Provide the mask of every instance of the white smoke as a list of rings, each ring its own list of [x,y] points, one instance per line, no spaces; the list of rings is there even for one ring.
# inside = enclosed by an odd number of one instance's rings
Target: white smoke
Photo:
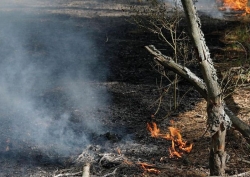
[[[223,15],[221,11],[219,11],[218,7],[218,3],[217,5],[216,0],[196,0],[194,1],[195,3],[195,7],[197,8],[198,12],[204,14],[213,18],[223,18]],[[177,4],[181,6],[181,0],[164,0],[164,2],[167,2],[173,5],[175,5]]]
[[[91,37],[91,33],[88,29],[83,27],[79,29],[74,20],[65,17],[48,14],[30,13],[25,11],[5,10],[16,7],[15,1],[0,1],[0,101],[0,118],[1,148],[5,148],[7,139],[16,144],[26,144],[46,149],[50,147],[59,153],[68,153],[74,147],[87,145],[89,141],[89,133],[101,133],[103,129],[99,121],[99,117],[98,108],[105,104],[108,96],[105,88],[99,88],[91,82],[105,80],[107,68],[99,63],[100,51]],[[25,5],[31,5],[37,1],[23,1]]]

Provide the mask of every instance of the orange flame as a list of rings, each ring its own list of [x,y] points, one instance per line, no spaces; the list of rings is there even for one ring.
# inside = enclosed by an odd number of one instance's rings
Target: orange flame
[[[150,132],[151,133],[151,137],[158,137],[160,132],[160,130],[161,129],[157,128],[157,124],[154,122],[153,121],[152,125],[148,123],[147,124],[147,128]]]
[[[232,10],[239,11],[245,11],[246,13],[250,13],[250,7],[248,7],[248,0],[223,0],[223,6],[226,8],[228,8]],[[224,9],[223,7],[222,10]]]
[[[147,126],[147,127],[150,132],[152,137],[159,137],[163,138],[167,140],[171,140],[172,141],[172,145],[171,148],[169,148],[170,157],[172,158],[172,157],[176,156],[180,158],[180,156],[181,158],[183,153],[181,152],[176,151],[176,147],[180,150],[184,152],[185,152],[189,153],[192,149],[192,147],[193,145],[182,140],[182,137],[179,130],[178,129],[173,127],[169,127],[169,129],[170,133],[164,134],[166,135],[160,134],[160,130],[157,126],[157,124],[153,122],[152,125],[148,123]],[[173,122],[170,123],[173,124]]]
[[[149,173],[159,174],[161,172],[155,168],[153,167],[155,166],[142,162],[138,162],[138,163],[142,168],[144,170]]]
[[[175,144],[173,140],[172,141],[172,145],[170,149],[169,147],[169,151],[170,155],[169,154],[170,158],[174,158],[172,157],[176,156],[180,158],[183,157],[181,155],[183,154],[178,152],[175,150]]]

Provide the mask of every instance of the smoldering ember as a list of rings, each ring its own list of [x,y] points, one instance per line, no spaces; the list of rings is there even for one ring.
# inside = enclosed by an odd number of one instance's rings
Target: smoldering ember
[[[209,110],[213,101],[206,80],[199,66],[203,61],[198,49],[188,35],[189,26],[182,5],[183,0],[82,0],[0,0],[0,121],[0,176],[13,177],[51,177],[75,176],[88,177],[108,177],[112,176],[123,177],[161,176],[200,177],[218,174],[212,166],[211,155],[221,152],[221,172],[228,176],[250,176],[249,105],[250,93],[249,84],[250,28],[249,24],[250,2],[246,0],[198,0],[194,2],[198,15],[197,20],[212,59],[212,65],[216,70],[212,78],[218,77],[218,83],[221,91],[219,96],[225,106],[225,115],[231,119],[233,125],[221,123],[216,128],[227,131],[225,143],[212,153],[213,137],[219,133],[213,133],[213,124],[207,114],[207,105]]]

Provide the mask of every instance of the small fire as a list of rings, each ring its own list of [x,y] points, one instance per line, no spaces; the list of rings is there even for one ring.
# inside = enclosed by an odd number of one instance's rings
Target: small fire
[[[145,172],[156,174],[158,174],[161,172],[158,170],[152,165],[146,163],[140,162],[136,163],[141,166],[141,167],[144,171]],[[129,165],[133,165],[136,164],[130,161],[126,158],[125,158],[123,162],[125,164]],[[121,149],[119,148],[116,149],[119,155],[123,155],[121,153]]]
[[[155,122],[151,123],[147,123],[147,128],[150,132],[152,137],[158,138],[157,137],[163,138],[167,140],[171,140],[172,141],[172,145],[169,149],[171,159],[172,158],[175,156],[179,157],[180,159],[182,156],[183,152],[187,152],[188,153],[192,150],[192,146],[194,146],[190,143],[188,143],[184,141],[183,140],[179,130],[177,128],[171,127],[168,128],[170,133],[165,134],[161,134],[160,131],[160,130]],[[175,149],[178,148],[178,151]],[[173,123],[174,122],[170,123],[173,124]],[[179,151],[181,152],[178,152]]]
[[[149,173],[159,174],[161,172],[155,168],[154,165],[151,165],[144,162],[138,162],[138,163],[142,168],[143,170]]]
[[[249,14],[250,12],[250,7],[248,7],[248,0],[219,0],[220,3],[222,3],[223,7],[219,9],[221,10],[225,10],[228,9],[236,11],[246,11],[244,12]]]
[[[161,134],[158,133],[160,133],[160,129],[157,128],[157,124],[154,122],[151,124],[147,123],[147,128],[150,132],[151,133],[151,137],[157,137]]]

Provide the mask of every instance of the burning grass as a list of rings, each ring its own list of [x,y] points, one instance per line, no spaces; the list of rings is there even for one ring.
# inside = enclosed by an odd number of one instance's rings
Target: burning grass
[[[231,10],[236,11],[242,11],[246,12],[243,14],[245,15],[250,13],[250,7],[248,7],[248,0],[217,0],[218,3],[222,5],[219,9],[225,11]]]
[[[145,163],[142,162],[137,163],[141,166],[144,171],[148,173],[159,174],[160,172],[160,170],[159,170],[154,167],[155,166],[150,164],[143,162]]]
[[[183,141],[182,137],[178,128],[170,127],[168,128],[170,133],[168,133],[164,134],[160,133],[160,130],[155,122],[153,122],[147,124],[147,128],[150,132],[151,133],[151,137],[160,138],[161,138],[172,141],[172,146],[169,148],[170,158],[176,157],[181,158],[183,153],[185,152],[190,153],[190,152],[192,149],[193,144]]]

